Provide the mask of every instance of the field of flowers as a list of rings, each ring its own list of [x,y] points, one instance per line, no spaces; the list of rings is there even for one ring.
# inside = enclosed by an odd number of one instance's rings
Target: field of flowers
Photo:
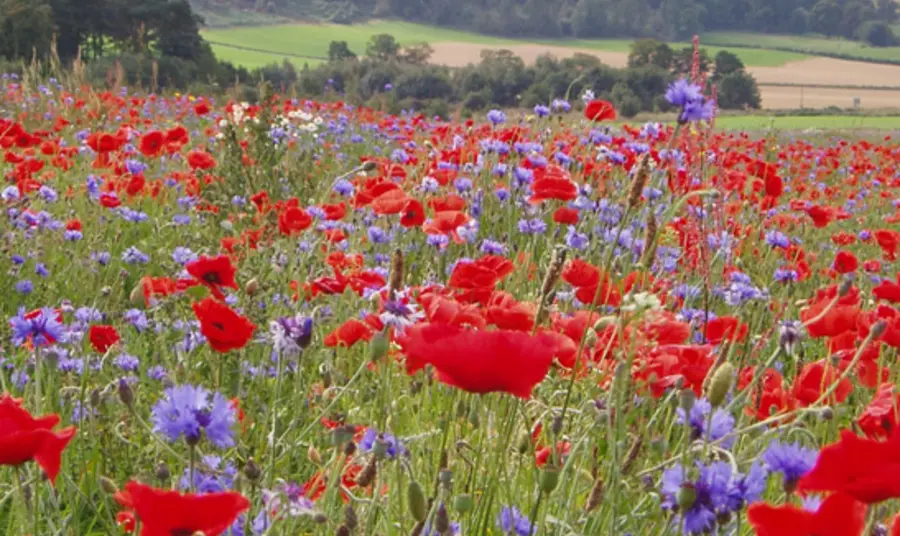
[[[692,83],[677,81],[665,96],[683,111],[671,125],[605,126],[617,116],[610,104],[594,99],[577,115],[561,100],[521,118],[495,109],[480,121],[443,122],[412,114],[395,117],[337,102],[309,102],[262,93],[262,105],[195,97],[65,88],[53,80],[40,87],[5,77],[0,135],[4,158],[0,296],[0,532],[38,535],[518,535],[538,534],[836,536],[900,534],[894,515],[900,492],[897,349],[900,345],[900,284],[895,278],[899,243],[900,146],[893,140],[834,139],[824,145],[717,130],[709,124],[715,107]]]

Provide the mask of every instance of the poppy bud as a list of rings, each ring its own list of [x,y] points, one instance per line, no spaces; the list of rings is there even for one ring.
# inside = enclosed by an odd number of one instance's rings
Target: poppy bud
[[[370,359],[373,363],[378,361],[387,354],[389,347],[389,343],[387,338],[383,332],[376,332],[370,343]]]
[[[593,327],[593,331],[598,332],[602,331],[606,328],[616,323],[616,317],[612,316],[605,316],[600,318],[594,323]]]
[[[819,415],[822,420],[829,421],[834,418],[834,410],[830,407],[826,406],[819,411]]]
[[[349,536],[351,535],[351,531],[347,526],[343,525],[341,525],[336,532],[336,536]]]
[[[394,299],[396,292],[402,287],[404,272],[404,261],[402,252],[398,247],[392,255],[389,276],[389,293],[390,299]]]
[[[356,529],[358,525],[358,520],[357,515],[352,505],[347,505],[344,512],[344,525],[351,531]]]
[[[167,480],[172,476],[168,467],[165,463],[161,463],[157,465],[155,474],[156,478],[162,482],[169,481]]]
[[[307,452],[307,457],[309,461],[316,465],[321,465],[322,461],[321,455],[314,445],[310,445]]]
[[[413,528],[411,532],[410,531],[410,536],[420,536],[422,532],[424,529],[424,522],[418,522]]]
[[[558,436],[562,432],[563,426],[563,419],[562,415],[556,415],[553,420],[551,427],[551,432],[553,436]]]
[[[121,402],[128,408],[132,408],[134,400],[134,395],[132,390],[130,386],[126,380],[123,378],[118,381],[118,395]]]
[[[110,479],[106,477],[101,476],[99,479],[99,483],[102,490],[107,493],[111,495],[117,494],[119,490],[116,484]]]
[[[872,327],[870,332],[873,339],[877,339],[881,337],[884,333],[886,329],[886,322],[883,320],[878,320]]]
[[[452,488],[453,479],[453,475],[451,471],[447,469],[442,469],[439,473],[439,482],[448,490]]]
[[[252,296],[258,292],[260,285],[256,278],[251,278],[253,279],[249,280],[245,286],[245,291],[247,295]]]
[[[464,514],[471,511],[474,506],[474,502],[473,497],[469,494],[459,494],[454,499],[454,510],[460,514]]]
[[[525,454],[528,450],[531,443],[531,435],[526,432],[522,432],[519,437],[517,444],[517,449],[520,454]]]
[[[344,452],[345,456],[349,457],[353,455],[357,450],[357,445],[352,441],[348,441],[344,446]]]
[[[321,512],[317,512],[313,517],[313,521],[318,524],[324,524],[328,522],[328,518],[325,514]]]
[[[853,280],[845,277],[842,281],[838,289],[838,297],[845,297],[850,292],[853,287]]]
[[[724,402],[732,385],[735,372],[733,365],[726,361],[716,370],[710,382],[707,394],[707,398],[713,407],[718,407]]]
[[[435,529],[438,534],[443,535],[448,533],[450,529],[450,525],[449,516],[445,506],[442,502],[438,508],[435,518]]]
[[[621,472],[623,475],[628,473],[639,454],[643,446],[643,436],[638,434],[627,453],[623,462]]]
[[[680,490],[677,497],[679,509],[682,511],[687,511],[693,506],[696,501],[697,495],[696,491],[692,485],[683,485]]]
[[[542,470],[540,478],[540,488],[543,493],[550,494],[557,486],[559,482],[559,470],[545,468]]]
[[[388,451],[390,446],[387,441],[385,441],[383,434],[379,434],[375,441],[373,448],[373,453],[375,458],[380,459],[384,459]]]
[[[256,481],[260,478],[261,474],[261,469],[252,458],[246,462],[244,469],[244,473],[248,479],[252,482]]]
[[[143,305],[145,302],[143,292],[143,285],[138,283],[132,290],[129,296],[130,302],[135,305]]]
[[[362,164],[362,170],[365,172],[370,172],[376,169],[377,165],[377,163],[371,160],[368,160]]]
[[[689,415],[692,408],[694,404],[696,397],[695,393],[690,389],[683,389],[680,394],[680,405],[684,412]]]
[[[102,398],[100,390],[95,388],[91,392],[89,397],[89,401],[92,407],[99,407],[102,402]]]
[[[422,486],[416,480],[412,480],[409,484],[407,489],[408,501],[408,506],[411,514],[414,519],[419,522],[424,522],[427,515],[427,509],[425,495]]]
[[[478,428],[480,424],[480,420],[477,409],[473,406],[469,414],[468,419],[473,428]]]
[[[364,488],[369,486],[374,480],[377,475],[377,457],[372,457],[367,465],[359,475],[356,480],[357,485]]]

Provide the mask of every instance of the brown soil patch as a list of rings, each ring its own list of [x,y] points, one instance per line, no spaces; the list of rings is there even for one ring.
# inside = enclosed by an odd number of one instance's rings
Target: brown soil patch
[[[900,66],[884,65],[827,58],[811,58],[806,60],[791,62],[779,67],[749,67],[748,71],[752,73],[761,84],[797,84],[851,86],[860,86],[860,89],[841,89],[806,87],[776,87],[763,85],[760,89],[764,107],[774,109],[796,108],[802,105],[809,108],[820,108],[829,106],[852,107],[854,98],[859,98],[863,108],[900,108],[900,91],[864,89],[864,86],[900,86]],[[433,43],[434,52],[432,62],[456,67],[479,62],[482,50],[509,50],[521,57],[528,63],[533,63],[539,57],[547,54],[560,58],[570,57],[577,53],[582,53],[596,56],[604,63],[614,67],[624,67],[627,63],[627,54],[584,48],[563,47],[538,44],[525,44],[494,46],[455,42]]]

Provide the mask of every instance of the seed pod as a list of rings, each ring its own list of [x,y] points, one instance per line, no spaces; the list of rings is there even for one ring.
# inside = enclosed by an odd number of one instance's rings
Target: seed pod
[[[838,289],[838,297],[844,297],[849,294],[849,293],[853,287],[853,280],[849,279],[843,279]]]
[[[139,282],[132,290],[129,297],[130,302],[135,305],[144,305],[145,301],[143,293],[143,284]]]
[[[345,508],[344,515],[344,525],[351,531],[356,529],[358,525],[358,520],[357,515],[351,503]]]
[[[709,384],[707,395],[708,400],[713,407],[718,407],[724,402],[732,385],[735,372],[733,365],[726,361],[715,372]]]
[[[624,475],[629,472],[634,462],[637,458],[643,446],[643,435],[638,435],[635,439],[626,455],[622,465],[621,473]]]
[[[253,278],[245,284],[245,291],[247,295],[251,296],[255,295],[258,291],[260,286],[258,280],[255,278]]]
[[[543,493],[550,494],[557,486],[559,482],[559,470],[545,468],[541,473],[540,482],[540,488]]]
[[[345,456],[349,457],[353,455],[357,450],[357,445],[352,441],[348,441],[344,446],[344,451]]]
[[[453,473],[448,469],[442,469],[439,473],[438,478],[441,485],[445,488],[449,490],[452,488],[453,478]]]
[[[359,475],[356,480],[357,485],[364,488],[369,486],[374,480],[377,475],[377,458],[373,456],[363,470]]]
[[[464,514],[471,511],[474,506],[474,502],[473,497],[469,494],[459,494],[454,499],[454,509],[457,513]]]
[[[110,479],[106,477],[101,476],[99,479],[99,483],[102,490],[107,493],[111,495],[117,494],[119,490],[116,484]]]
[[[163,482],[167,481],[171,477],[171,473],[166,463],[159,463],[156,468],[155,476],[159,480]]]
[[[262,473],[260,468],[258,464],[251,458],[246,462],[244,469],[244,473],[247,478],[252,482],[257,481],[260,477]]]
[[[341,525],[336,532],[336,536],[349,536],[351,535],[351,531],[347,526],[343,525]]]
[[[307,457],[309,461],[316,465],[321,465],[322,461],[321,455],[314,445],[310,445],[307,453]]]
[[[650,152],[644,154],[640,161],[638,162],[627,203],[629,208],[635,208],[640,202],[643,191],[649,179],[650,171]]]
[[[604,496],[604,482],[598,477],[595,481],[585,505],[585,511],[590,512],[598,508],[602,501]]]
[[[658,225],[654,213],[650,211],[647,218],[645,230],[644,243],[645,250],[644,251],[640,263],[644,268],[649,269],[653,264],[656,255],[657,247],[657,241]]]
[[[391,263],[389,275],[389,298],[394,299],[395,294],[403,286],[404,270],[404,261],[402,251],[398,248],[394,250],[391,260]]]
[[[370,172],[376,169],[377,165],[377,163],[371,160],[368,160],[362,164],[362,170],[365,172]]]
[[[423,488],[416,480],[412,480],[409,484],[407,489],[408,501],[408,506],[411,514],[414,519],[419,522],[424,522],[427,515],[427,511],[426,500]]]
[[[134,399],[134,395],[132,390],[130,386],[127,381],[123,378],[121,378],[118,383],[118,389],[117,387],[118,395],[120,400],[126,407],[131,408],[133,405]]]
[[[883,320],[878,320],[872,327],[870,332],[873,339],[878,339],[883,335],[886,330],[886,322]]]
[[[684,411],[686,415],[689,415],[694,404],[696,396],[694,392],[690,389],[683,389],[680,394],[680,406]]]
[[[677,498],[679,509],[683,512],[688,510],[693,506],[696,501],[697,495],[695,488],[691,485],[683,485],[679,491]]]

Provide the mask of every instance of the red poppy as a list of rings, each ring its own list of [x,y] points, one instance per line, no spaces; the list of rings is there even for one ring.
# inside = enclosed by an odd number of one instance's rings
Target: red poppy
[[[844,493],[835,493],[826,498],[819,507],[817,511],[813,512],[790,505],[776,507],[765,503],[751,504],[747,511],[748,520],[755,530],[757,536],[860,536],[864,531],[867,506]]]
[[[604,100],[596,99],[590,101],[586,106],[584,112],[585,118],[591,121],[599,122],[602,121],[615,121],[618,116],[614,107],[610,102]]]
[[[719,344],[726,341],[737,342],[744,341],[748,332],[748,325],[731,316],[723,316],[707,321],[705,331],[707,341],[711,344]]]
[[[886,439],[895,431],[900,410],[900,396],[895,391],[894,383],[886,383],[880,387],[872,400],[866,407],[857,420],[860,428],[870,439]]]
[[[312,217],[305,211],[298,207],[292,206],[285,209],[279,214],[278,223],[280,232],[284,235],[293,235],[303,231],[312,225]]]
[[[816,402],[832,384],[836,382],[841,375],[841,371],[825,360],[820,360],[803,366],[794,381],[792,391],[794,398],[804,406],[809,406]],[[837,402],[843,402],[853,390],[853,384],[847,377],[838,382],[838,386],[832,395],[824,401],[827,405]]]
[[[813,221],[814,227],[821,228],[826,226],[837,217],[835,210],[831,207],[814,205],[806,209],[807,213]]]
[[[60,470],[62,452],[75,434],[75,427],[68,427],[59,431],[51,430],[61,421],[56,413],[36,418],[21,406],[21,402],[4,393],[0,398],[0,465],[17,466],[32,460],[36,461],[53,484]]]
[[[374,331],[366,324],[356,319],[350,319],[330,333],[325,337],[324,341],[325,347],[335,347],[340,346],[351,347],[361,340],[370,341],[374,335]]]
[[[881,230],[875,230],[874,235],[877,243],[882,250],[885,259],[891,261],[897,260],[897,253],[898,245],[900,245],[900,232],[893,230],[883,229]]]
[[[159,277],[159,278],[147,276],[141,279],[140,285],[147,306],[151,305],[151,298],[155,296],[168,296],[178,291],[178,284],[173,280],[166,277]]]
[[[436,294],[429,292],[418,296],[418,302],[422,305],[424,314],[430,323],[438,323],[451,325],[459,327],[470,326],[474,328],[483,328],[487,322],[476,305],[468,304],[463,304]]]
[[[839,251],[836,255],[833,267],[838,273],[843,274],[854,272],[857,270],[859,264],[857,258],[851,253],[847,251]]]
[[[422,205],[418,200],[410,198],[406,202],[402,210],[402,215],[399,223],[404,227],[408,228],[421,226],[425,221],[424,209]]]
[[[554,357],[556,343],[551,337],[540,333],[534,336],[520,331],[470,331],[444,324],[419,324],[408,329],[400,342],[406,357],[406,369],[410,375],[431,364],[437,371],[437,379],[446,384],[474,393],[505,392],[521,398],[529,398],[534,387],[545,378]]]
[[[161,131],[154,130],[147,133],[141,137],[139,148],[142,154],[149,157],[154,157],[159,155],[164,150],[166,141],[165,136]]]
[[[201,150],[192,150],[187,155],[187,161],[190,167],[195,170],[208,170],[214,168],[217,163],[213,156],[206,152]]]
[[[208,114],[211,111],[209,105],[204,101],[198,101],[194,107],[195,114],[199,116],[203,116]]]
[[[554,212],[553,221],[559,224],[576,225],[579,220],[579,210],[568,207],[560,207]]]
[[[122,203],[120,199],[113,193],[102,193],[99,198],[101,205],[107,208],[115,208],[120,207]]]
[[[855,328],[860,313],[859,304],[859,289],[854,287],[845,295],[839,298],[835,307],[830,305],[839,292],[836,284],[818,291],[816,297],[812,299],[807,307],[801,310],[800,317],[811,337],[833,337]]]
[[[117,500],[124,506],[132,510],[141,523],[140,536],[164,536],[201,533],[207,536],[219,536],[232,526],[240,514],[249,509],[250,502],[238,492],[221,492],[202,494],[182,494],[175,491],[157,489],[131,480],[126,484],[124,492],[117,495]]]
[[[119,336],[115,328],[110,325],[91,325],[89,332],[89,339],[94,349],[99,353],[104,354],[115,344],[120,340]]]
[[[502,329],[518,331],[529,331],[533,328],[535,311],[533,307],[516,301],[510,294],[503,292],[494,292],[490,299],[485,311],[485,316],[488,322]]]
[[[874,296],[879,299],[888,301],[892,303],[900,303],[900,284],[885,278],[877,287],[872,290]],[[879,270],[867,270],[869,271],[877,272]]]
[[[537,448],[535,451],[535,462],[537,467],[541,468],[545,466],[553,453],[553,446],[543,446]],[[558,441],[556,445],[556,453],[561,459],[556,462],[558,465],[562,465],[566,456],[571,452],[571,444],[566,441]]]
[[[817,491],[843,492],[866,504],[878,503],[890,499],[900,497],[900,445],[897,438],[884,442],[861,438],[848,430],[843,430],[839,441],[831,444],[821,450],[815,466],[799,481],[798,490],[802,492]]]
[[[634,378],[648,383],[652,394],[656,398],[660,398],[668,389],[682,382],[684,387],[692,390],[701,397],[703,382],[713,364],[712,346],[672,345],[664,345],[655,347],[637,361],[635,365]]]
[[[216,257],[212,257],[202,256],[186,264],[185,268],[189,274],[195,278],[201,283],[209,288],[215,297],[219,299],[224,299],[224,295],[221,290],[222,287],[229,288],[237,290],[239,287],[235,280],[236,269],[231,262],[230,258],[224,254]]]
[[[491,289],[502,279],[514,271],[514,265],[510,260],[500,256],[492,255],[486,255],[474,261],[461,261],[456,264],[448,282],[449,287],[460,289]]]
[[[568,177],[562,176],[548,176],[540,178],[536,178],[532,184],[532,194],[529,199],[529,203],[534,204],[539,204],[545,200],[554,200],[569,201],[577,198],[577,187]]]
[[[216,351],[222,353],[242,348],[248,343],[254,332],[256,327],[248,318],[240,315],[224,304],[211,297],[207,297],[203,300],[192,304],[195,315],[200,322],[200,332],[207,340],[211,348]]]
[[[325,214],[325,219],[329,221],[335,221],[342,220],[345,216],[347,212],[346,204],[342,202],[337,204],[325,204],[321,206],[321,208]]]

